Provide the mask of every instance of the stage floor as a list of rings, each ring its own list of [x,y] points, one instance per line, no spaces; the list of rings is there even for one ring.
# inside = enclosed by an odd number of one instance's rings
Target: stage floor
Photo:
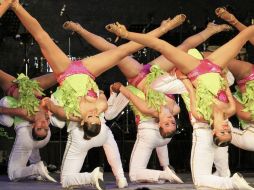
[[[60,183],[53,183],[42,181],[25,180],[17,182],[10,182],[7,176],[5,175],[1,175],[0,178],[0,189],[3,190],[56,190],[60,190],[62,189]],[[143,188],[145,187],[150,189],[151,190],[193,190],[195,189],[191,179],[191,174],[181,173],[178,175],[182,178],[185,183],[183,184],[173,184],[167,183],[163,184],[139,183],[130,183],[129,181],[129,187],[123,189],[127,190],[134,190],[138,188]],[[106,189],[113,190],[117,190],[118,188],[116,187],[114,178],[112,174],[113,173],[104,173],[104,177],[106,186]],[[247,181],[253,186],[254,184],[254,173],[242,173]],[[94,188],[90,186],[85,186],[81,188],[76,188],[79,189],[90,190],[94,190]],[[57,174],[52,175],[59,181],[59,175]]]

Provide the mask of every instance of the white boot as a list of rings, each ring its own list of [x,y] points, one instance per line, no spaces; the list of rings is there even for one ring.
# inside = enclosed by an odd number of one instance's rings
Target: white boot
[[[105,190],[105,188],[103,176],[103,168],[99,167],[98,167],[94,169],[91,174],[92,176],[92,183],[97,189],[98,190]]]
[[[183,183],[185,183],[180,179],[181,178],[177,176],[174,170],[173,170],[168,167],[167,166],[164,170],[165,173],[166,171],[170,182]]]
[[[57,182],[55,179],[48,174],[48,170],[47,169],[44,165],[42,161],[41,161],[36,164],[38,171],[38,172],[42,178],[46,179],[52,182]]]
[[[128,183],[126,178],[125,177],[117,179],[116,183],[118,188],[123,188],[128,187]]]
[[[231,178],[233,182],[234,186],[235,187],[240,190],[254,190],[254,188],[250,186],[240,173],[235,173]]]

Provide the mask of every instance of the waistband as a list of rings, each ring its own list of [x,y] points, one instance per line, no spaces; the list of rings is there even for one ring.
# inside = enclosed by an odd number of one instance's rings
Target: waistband
[[[238,86],[241,87],[245,85],[248,81],[254,80],[254,65],[252,68],[251,74],[246,77],[243,78],[243,79],[236,81]]]
[[[66,78],[69,76],[76,74],[86,74],[90,76],[93,80],[95,80],[95,76],[84,66],[81,60],[77,60],[79,61],[73,61],[65,71],[58,76],[57,75],[57,80],[60,85],[65,79]]]
[[[221,73],[221,68],[217,65],[213,63],[207,59],[203,59],[205,60],[200,60],[200,64],[197,67],[187,74],[188,78],[192,81],[193,81],[199,76],[203,74],[210,73]]]
[[[151,66],[150,64],[145,64],[147,65],[144,65],[142,69],[136,77],[129,79],[128,80],[129,83],[134,86],[137,87],[140,82],[147,76],[148,73],[149,75]]]

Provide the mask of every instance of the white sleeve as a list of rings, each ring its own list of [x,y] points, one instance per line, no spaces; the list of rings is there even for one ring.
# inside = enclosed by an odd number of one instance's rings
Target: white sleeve
[[[52,126],[53,125],[55,127],[61,128],[61,129],[65,126],[66,122],[58,119],[54,114],[51,114],[49,118],[50,118],[50,122]],[[54,104],[58,105],[58,103],[56,99],[55,99],[53,95],[51,95],[51,100]]]
[[[228,70],[226,74],[226,76],[229,86],[232,86],[234,83],[235,79],[232,73]]]
[[[14,118],[13,117],[8,115],[0,114],[0,124],[4,126],[9,127],[13,126],[14,122]],[[9,108],[8,98],[7,97],[3,97],[0,101],[0,106],[4,107]]]
[[[167,74],[166,74],[159,77],[151,84],[151,86],[152,88],[157,91],[167,94],[181,94],[187,92],[187,90],[181,80],[180,80],[176,78],[178,77],[174,76]]]
[[[105,112],[105,116],[106,120],[111,120],[115,118],[124,108],[128,105],[129,101],[122,93],[119,93],[117,96],[116,93],[115,93],[111,94],[111,95],[108,100],[108,108]]]

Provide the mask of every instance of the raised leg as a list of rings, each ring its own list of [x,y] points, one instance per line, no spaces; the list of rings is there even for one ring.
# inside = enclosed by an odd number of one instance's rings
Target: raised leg
[[[228,42],[222,46],[217,49],[206,58],[223,68],[227,66],[228,62],[237,56],[243,46],[247,41],[253,37],[254,33],[254,26],[250,26],[244,30]]]
[[[76,32],[89,43],[93,46],[101,51],[105,51],[110,50],[115,48],[117,47],[99,36],[92,33],[85,29],[81,26],[79,24],[68,21],[63,26],[65,29],[72,30]],[[130,56],[128,56],[117,62],[110,64],[108,64],[104,66],[104,68],[102,64],[98,65],[103,67],[101,67],[94,71],[93,67],[92,69],[88,69],[96,75],[98,75],[106,69],[107,69],[113,66],[117,63],[120,70],[121,70],[126,77],[127,78],[132,78],[136,76],[140,71],[142,69],[142,65]],[[173,29],[181,24],[186,19],[185,15],[178,15],[171,20],[167,20],[163,21],[160,27],[148,33],[150,35],[158,37],[162,35],[166,32]],[[143,45],[134,42],[130,42],[123,46],[124,47],[131,48],[131,53],[136,51],[144,47]],[[88,67],[89,68],[89,64],[86,59],[85,63],[87,68]]]
[[[37,42],[39,45],[44,56],[47,60],[55,74],[57,75],[65,71],[68,66],[70,62],[69,58],[60,49],[53,41],[48,34],[44,30],[35,18],[34,18],[16,1],[15,1],[12,6],[13,11],[14,11],[24,26]]]
[[[3,15],[8,9],[11,5],[12,1],[13,0],[4,0],[0,2],[0,19]]]
[[[231,13],[226,10],[226,8],[222,7],[220,7],[216,9],[215,12],[216,15],[230,24],[234,26],[237,30],[242,31],[248,27],[242,23]],[[251,38],[249,41],[254,45],[254,38]]]

